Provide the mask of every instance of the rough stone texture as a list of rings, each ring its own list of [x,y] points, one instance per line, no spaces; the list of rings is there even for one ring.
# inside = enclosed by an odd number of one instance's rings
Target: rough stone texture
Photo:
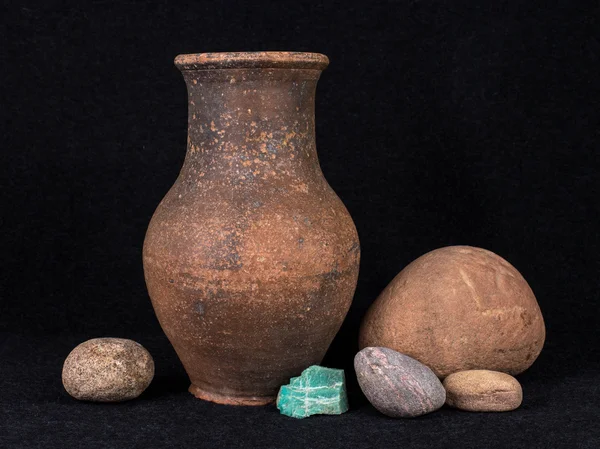
[[[103,402],[115,402],[133,399],[139,396],[150,384],[154,375],[154,363],[150,354],[143,346],[132,340],[116,338],[95,338],[82,343],[72,350],[66,359],[63,366],[62,377],[63,384],[67,392],[76,399]]]
[[[523,396],[521,386],[515,378],[505,373],[485,370],[470,370],[451,374],[445,379],[443,384],[447,392],[446,402],[449,406],[468,411],[483,412],[495,412],[515,410],[521,405]]]
[[[536,298],[527,283],[516,269],[502,258],[487,250],[465,246],[454,246],[435,250],[418,258],[401,271],[384,290],[366,314],[360,330],[360,347],[382,346],[391,348],[415,358],[428,366],[442,378],[454,372],[471,369],[487,369],[517,374],[528,368],[539,355],[545,340],[545,326]]]
[[[296,418],[303,418],[317,414],[341,414],[349,410],[346,389],[344,371],[339,369],[334,369],[317,366],[311,366],[302,372],[302,375],[291,379],[289,385],[281,386],[277,399],[277,407],[282,414]]]
[[[415,417],[432,412],[443,406],[446,396],[443,386],[431,369],[414,359],[387,348],[377,347],[367,347],[357,353],[354,360],[354,365],[360,387],[367,398],[376,409],[387,416],[406,418]]]
[[[190,391],[200,398],[226,404],[259,405],[274,401],[280,386],[308,366],[320,363],[349,309],[357,281],[360,248],[356,230],[349,213],[323,177],[316,153],[314,125],[314,95],[318,77],[329,60],[323,55],[304,53],[263,52],[188,55],[178,56],[175,61],[186,81],[189,97],[187,157],[178,178],[157,209],[146,233],[143,255],[146,283],[157,316],[192,381]]]

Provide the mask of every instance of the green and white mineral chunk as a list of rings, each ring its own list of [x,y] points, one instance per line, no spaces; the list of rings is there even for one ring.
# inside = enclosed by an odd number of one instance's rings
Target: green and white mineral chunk
[[[299,419],[318,414],[341,414],[349,410],[345,381],[344,371],[340,369],[334,369],[313,365],[303,371],[301,376],[292,378],[289,384],[281,387],[277,399],[277,407],[282,414]]]

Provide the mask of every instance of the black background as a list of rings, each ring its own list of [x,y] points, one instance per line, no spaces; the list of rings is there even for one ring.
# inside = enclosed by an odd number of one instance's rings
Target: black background
[[[600,356],[598,349],[599,210],[597,173],[600,138],[600,10],[597,2],[487,2],[465,1],[275,2],[62,1],[4,2],[1,10],[2,228],[0,343],[0,447],[319,447],[533,447],[599,448]],[[314,417],[300,421],[281,416],[273,406],[257,408],[226,407],[199,401],[187,393],[187,377],[155,318],[143,281],[141,249],[146,227],[157,204],[175,180],[184,159],[187,126],[186,85],[171,61],[180,52],[287,50],[322,52],[332,59],[317,90],[317,145],[324,174],[355,219],[362,245],[361,273],[353,306],[323,364],[347,369],[352,411],[339,417]],[[352,365],[360,319],[382,288],[410,261],[431,249],[456,243],[485,247],[504,257],[521,271],[538,298],[547,326],[547,343],[538,361],[522,377],[525,399],[519,411],[501,414],[474,414],[447,409],[413,420],[392,420],[374,411],[356,387]],[[59,378],[64,358],[81,341],[97,336],[133,337],[149,349],[156,361],[156,380],[138,400],[116,405],[82,403],[68,397]]]

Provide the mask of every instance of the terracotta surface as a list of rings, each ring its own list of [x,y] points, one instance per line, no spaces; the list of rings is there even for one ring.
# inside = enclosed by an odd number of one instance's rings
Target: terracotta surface
[[[545,326],[536,298],[526,281],[514,267],[497,255],[487,250],[465,246],[454,246],[435,250],[416,259],[397,275],[384,290],[367,312],[361,327],[359,344],[361,348],[369,346],[383,346],[411,356],[428,366],[441,378],[458,371],[473,369],[486,369],[516,374],[526,370],[538,357],[545,340]]]
[[[446,405],[467,411],[484,412],[491,412],[510,411],[519,407],[522,403],[523,395],[520,383],[513,377],[504,373],[485,370],[471,370],[451,374],[444,380],[443,384],[447,392]]]
[[[181,55],[174,61],[183,74],[189,93],[188,150],[182,172],[152,217],[144,244],[144,269],[148,290],[161,325],[174,347],[192,381],[190,391],[198,397],[222,404],[257,405],[273,402],[280,386],[309,366],[320,363],[348,311],[356,285],[360,253],[357,231],[347,210],[323,177],[316,154],[314,120],[314,97],[317,80],[329,61],[325,55],[302,53],[267,52]]]

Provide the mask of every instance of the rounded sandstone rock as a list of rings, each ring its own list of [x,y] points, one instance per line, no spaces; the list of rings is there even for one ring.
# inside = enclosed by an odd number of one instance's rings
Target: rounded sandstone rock
[[[434,373],[426,366],[412,358],[387,348],[375,347],[368,347],[357,353],[354,360],[354,365],[360,387],[371,404],[379,411],[388,416],[406,418],[415,417],[432,412],[443,406],[446,396],[445,391],[441,383]]]
[[[154,376],[154,363],[150,353],[142,346],[133,340],[114,338],[95,338],[82,343],[72,350],[64,362],[62,374],[62,379],[64,387],[69,394],[76,399],[103,402],[117,402],[136,398],[148,387]]]
[[[541,351],[545,338],[545,327],[541,312],[535,297],[527,282],[515,268],[499,256],[487,250],[466,246],[451,246],[432,251],[418,258],[401,271],[384,290],[370,308],[362,323],[360,334],[360,347],[383,346],[411,356],[428,366],[441,378],[458,371],[473,369],[486,369],[518,374],[530,367]]]
[[[497,412],[514,410],[521,405],[523,396],[521,386],[515,378],[505,373],[485,370],[470,370],[451,374],[445,379],[443,384],[447,393],[446,404],[462,410],[480,412]]]

